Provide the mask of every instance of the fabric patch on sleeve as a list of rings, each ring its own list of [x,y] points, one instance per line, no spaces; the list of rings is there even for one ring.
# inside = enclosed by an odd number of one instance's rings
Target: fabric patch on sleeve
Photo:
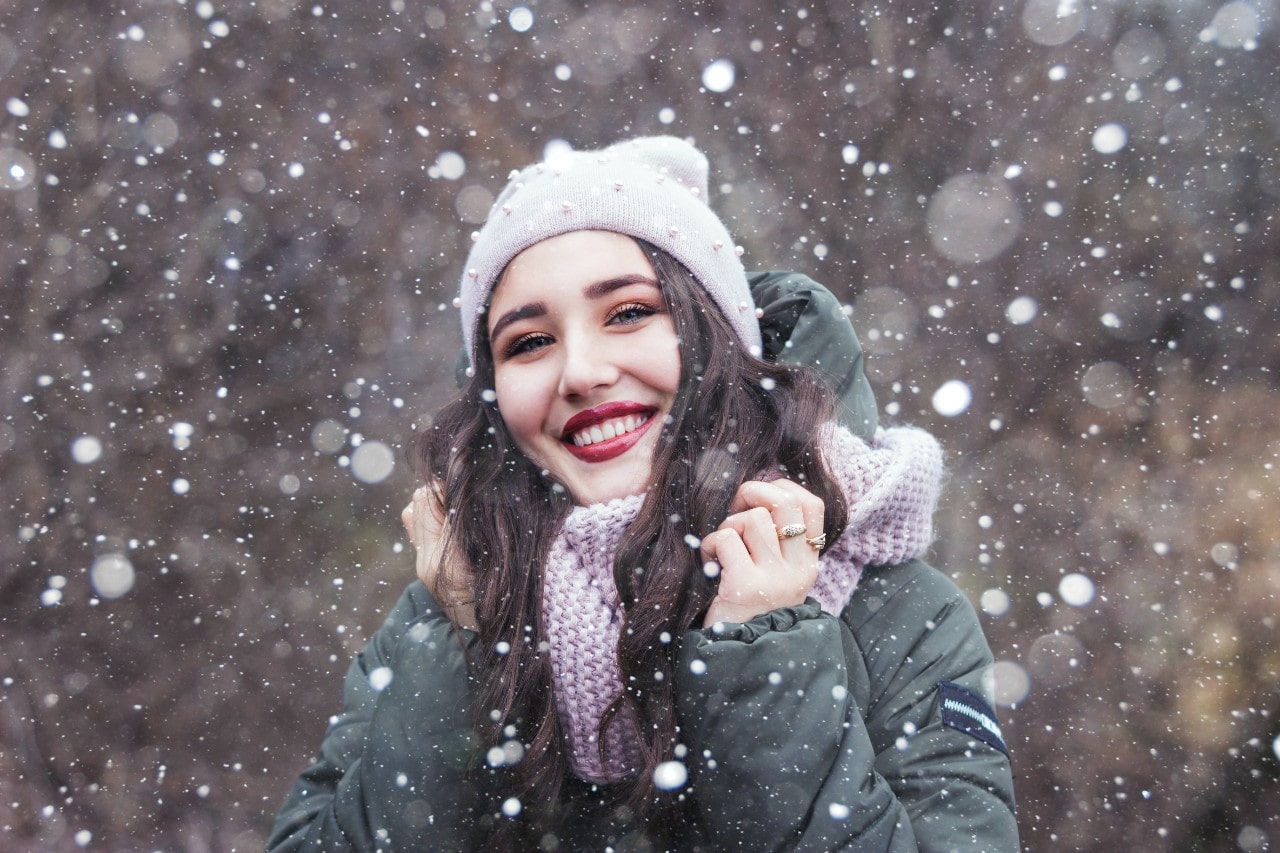
[[[942,723],[969,735],[1008,755],[1009,751],[1005,743],[994,711],[979,694],[958,684],[943,681],[938,683]]]

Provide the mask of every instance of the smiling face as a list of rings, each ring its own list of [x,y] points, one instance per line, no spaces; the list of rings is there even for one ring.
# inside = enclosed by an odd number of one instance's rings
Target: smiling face
[[[612,232],[576,231],[547,239],[521,252],[508,266],[492,295],[487,317],[499,413],[518,447],[531,460],[564,484],[575,502],[586,506],[643,491],[651,470],[654,450],[681,379],[678,338],[652,266],[634,240]]]

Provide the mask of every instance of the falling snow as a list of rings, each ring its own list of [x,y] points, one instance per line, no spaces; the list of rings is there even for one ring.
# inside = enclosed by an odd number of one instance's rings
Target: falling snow
[[[332,721],[346,667],[416,568],[398,516],[415,482],[414,434],[454,388],[460,344],[454,295],[466,250],[513,166],[640,132],[692,137],[710,156],[712,203],[726,218],[750,268],[797,269],[830,286],[859,332],[881,422],[924,425],[947,447],[948,484],[929,558],[958,583],[980,615],[996,660],[987,679],[1012,751],[1026,849],[1275,849],[1280,839],[1276,536],[1280,178],[1276,6],[1254,0],[1101,6],[1072,0],[928,7],[748,4],[659,10],[648,4],[234,3],[107,4],[76,0],[0,10],[0,255],[5,261],[0,465],[8,510],[0,746],[0,849],[261,849],[263,821]],[[683,797],[704,759],[659,763],[653,784]],[[488,769],[518,766],[526,747],[514,734],[474,757]],[[850,825],[858,805],[832,801],[814,812],[824,825]],[[394,671],[373,666],[366,688],[394,697]],[[491,816],[527,820],[524,802],[495,800]],[[699,658],[683,673],[703,683],[716,674]]]

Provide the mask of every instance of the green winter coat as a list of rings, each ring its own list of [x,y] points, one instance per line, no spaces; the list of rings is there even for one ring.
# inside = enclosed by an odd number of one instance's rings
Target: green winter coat
[[[937,570],[915,560],[891,567],[869,567],[841,616],[823,613],[814,601],[770,612],[720,634],[694,630],[684,636],[676,671],[681,739],[688,749],[686,792],[697,804],[698,827],[677,849],[717,851],[1016,851],[1018,846],[1009,760],[990,705],[992,657],[974,609],[955,584]],[[296,781],[277,818],[267,849],[274,851],[471,850],[485,809],[470,722],[468,672],[456,630],[421,583],[411,583],[346,675],[343,709],[323,739],[319,757]],[[752,276],[753,295],[765,312],[762,322],[767,356],[818,366],[836,388],[845,424],[864,438],[874,433],[877,420],[859,346],[837,300],[821,286],[798,274],[770,273]],[[626,810],[607,805],[593,786],[572,779],[564,791],[565,819],[554,835],[560,851],[655,849]]]

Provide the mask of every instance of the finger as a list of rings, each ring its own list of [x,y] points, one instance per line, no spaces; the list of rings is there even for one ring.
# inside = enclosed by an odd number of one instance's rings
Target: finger
[[[736,530],[724,528],[707,537],[712,545],[710,561],[714,560],[720,567],[723,589],[725,576],[744,572],[754,566],[754,562],[746,546]]]
[[[439,496],[425,487],[421,487],[413,493],[413,504],[415,508],[415,515],[421,519],[423,523],[435,523],[438,527],[443,521],[443,512]]]
[[[438,496],[425,486],[414,490],[411,501],[402,513],[402,521],[405,525],[412,543],[418,549],[429,548],[440,538],[444,525],[443,516]]]
[[[704,561],[718,561],[720,557],[720,551],[726,541],[733,540],[740,541],[740,532],[726,520],[717,530],[703,537],[700,550]]]
[[[412,502],[402,510],[401,516],[401,520],[411,542],[416,547],[417,541],[415,528],[414,507]]]
[[[806,530],[804,537],[797,537],[792,546],[803,545],[807,548],[813,548],[806,540],[821,536],[824,532],[825,520],[825,504],[822,499],[799,484],[788,480],[779,480],[772,483],[776,488],[787,493],[799,508]],[[788,547],[784,542],[784,548]]]
[[[753,480],[742,483],[736,491],[730,506],[730,512],[739,512],[755,507],[764,507],[772,512],[780,509],[783,503],[790,500],[788,493],[780,489],[772,482],[768,482]]]
[[[805,515],[801,508],[800,497],[805,496],[814,497],[798,485],[785,480],[770,481],[746,481],[739,487],[731,504],[731,511],[744,511],[751,508],[761,507],[767,509],[773,517],[775,526],[780,528],[790,524],[806,524]]]
[[[790,515],[785,509],[771,511],[763,507],[756,507],[734,516],[742,521],[741,538],[749,553],[759,562],[771,557],[779,559],[782,555],[782,541],[779,537],[779,515]]]
[[[719,539],[723,534],[718,530],[702,538],[700,549],[703,571],[706,577],[713,579],[719,577],[722,569],[718,559]]]
[[[732,532],[741,540],[750,553],[757,559],[763,559],[769,554],[780,556],[779,544],[772,514],[764,507],[754,507],[731,515],[721,523],[719,530]]]
[[[716,561],[717,557],[721,528],[708,534],[701,539],[700,548],[701,555],[704,562]]]
[[[815,516],[820,517],[825,509],[824,500],[794,480],[780,479],[769,483],[776,489],[785,493],[789,496],[789,500],[793,501],[801,507],[807,520],[817,520]]]
[[[426,492],[425,487],[420,487],[412,493],[409,504],[402,510],[401,519],[407,531],[411,541],[416,546],[417,542],[421,541],[417,534],[417,526],[420,522],[421,516],[417,511]]]

